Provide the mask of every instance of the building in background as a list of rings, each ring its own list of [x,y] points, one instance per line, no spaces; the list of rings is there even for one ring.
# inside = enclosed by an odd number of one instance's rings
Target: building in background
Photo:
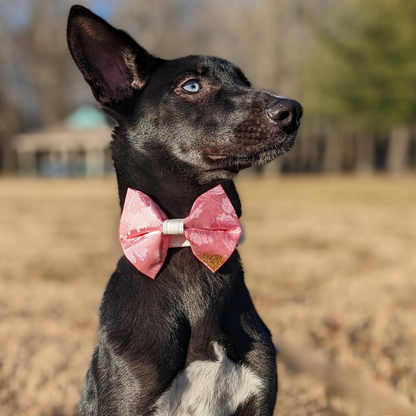
[[[101,177],[114,173],[111,157],[110,147],[111,135],[111,129],[105,116],[92,106],[84,106],[75,111],[62,124],[36,132],[17,135],[12,140],[12,146],[17,154],[17,164],[19,176],[68,177]]]

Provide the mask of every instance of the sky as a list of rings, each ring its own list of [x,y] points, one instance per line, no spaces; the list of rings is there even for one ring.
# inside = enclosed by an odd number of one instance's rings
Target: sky
[[[30,20],[32,11],[32,5],[37,0],[0,0],[0,35],[2,24],[5,20],[12,30],[18,31],[24,28]],[[113,15],[115,10],[115,6],[113,0],[98,0],[82,1],[73,0],[73,4],[82,3],[88,7],[102,18],[110,20]],[[67,14],[71,3],[69,2],[62,2],[63,9]]]

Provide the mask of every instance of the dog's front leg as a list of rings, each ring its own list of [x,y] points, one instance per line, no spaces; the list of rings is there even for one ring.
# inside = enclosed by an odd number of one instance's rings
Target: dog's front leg
[[[233,360],[242,364],[253,375],[256,386],[256,391],[246,397],[244,401],[240,402],[233,416],[273,416],[277,392],[277,376],[276,349],[273,343],[271,334],[257,313],[250,297],[247,289],[242,280],[238,280],[234,291],[235,297],[231,303],[230,311],[224,315],[228,318],[222,322],[229,337],[228,354]]]
[[[246,365],[256,373],[260,377],[263,382],[263,386],[259,392],[245,403],[239,406],[234,416],[272,416],[273,414],[276,400],[277,390],[276,350],[273,344],[270,342],[266,344],[258,344],[248,355]]]
[[[130,357],[114,354],[110,345],[99,344],[95,350],[90,368],[88,372],[79,407],[79,416],[149,416],[154,414],[154,406],[158,398],[171,383],[178,373],[178,368],[174,369],[163,363],[163,358],[159,358],[153,362],[140,360],[129,361]],[[177,360],[182,362],[181,367],[185,364],[184,360]]]

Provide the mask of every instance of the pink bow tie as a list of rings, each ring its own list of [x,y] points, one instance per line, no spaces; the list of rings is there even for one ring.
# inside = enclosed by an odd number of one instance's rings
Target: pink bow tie
[[[187,218],[170,220],[156,203],[145,194],[137,190],[128,189],[121,217],[119,232],[121,244],[126,257],[138,270],[149,277],[154,279],[165,261],[168,247],[183,247],[190,246],[195,256],[214,273],[228,260],[235,249],[241,233],[241,227],[233,205],[220,184],[200,196],[195,201]]]

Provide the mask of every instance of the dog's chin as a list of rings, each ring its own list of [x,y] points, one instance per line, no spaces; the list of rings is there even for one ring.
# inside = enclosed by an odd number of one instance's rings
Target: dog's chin
[[[241,170],[254,166],[261,166],[270,162],[289,151],[293,146],[297,135],[297,131],[286,136],[284,140],[279,141],[266,147],[263,147],[257,150],[251,148],[247,150],[245,149],[238,149],[234,155],[223,156],[215,155],[208,155],[208,158],[211,159],[212,167],[212,171],[226,171],[233,175],[237,174]]]

